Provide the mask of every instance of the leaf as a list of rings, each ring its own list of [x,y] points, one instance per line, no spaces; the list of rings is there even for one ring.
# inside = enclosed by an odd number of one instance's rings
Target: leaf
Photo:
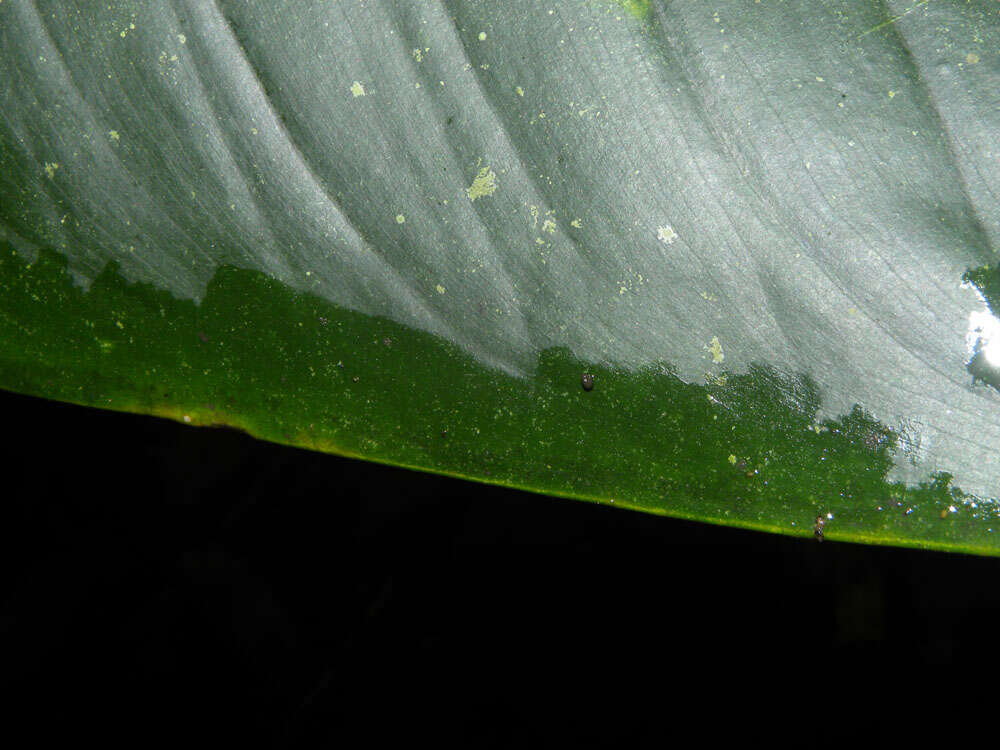
[[[996,554],[1000,397],[997,249],[1000,245],[1000,10],[992,2],[686,3],[569,0],[549,6],[531,2],[121,2],[83,5],[7,0],[0,5],[0,386],[84,404],[239,427],[268,440],[675,516],[788,533]]]

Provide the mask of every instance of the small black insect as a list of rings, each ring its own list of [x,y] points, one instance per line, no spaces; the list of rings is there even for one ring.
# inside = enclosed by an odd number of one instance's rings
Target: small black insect
[[[824,538],[824,529],[827,518],[821,515],[815,518],[814,535],[818,542],[822,542]]]
[[[592,390],[594,386],[594,378],[593,374],[589,373],[583,373],[581,379],[581,384],[583,389],[588,392]]]

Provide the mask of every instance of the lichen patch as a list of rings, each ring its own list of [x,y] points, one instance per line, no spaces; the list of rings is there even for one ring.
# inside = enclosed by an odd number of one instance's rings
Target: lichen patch
[[[471,186],[465,189],[469,200],[473,202],[479,198],[493,195],[497,188],[496,175],[494,171],[488,167],[484,167],[480,169]]]
[[[678,237],[678,235],[671,225],[665,225],[657,227],[657,238],[663,243],[668,245],[673,243]]]
[[[719,339],[717,336],[713,336],[709,344],[705,348],[712,356],[713,363],[718,364],[723,362],[725,358],[723,348]]]

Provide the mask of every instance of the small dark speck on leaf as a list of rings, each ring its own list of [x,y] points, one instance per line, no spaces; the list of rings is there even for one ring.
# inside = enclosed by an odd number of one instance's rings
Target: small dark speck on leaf
[[[388,337],[387,337],[383,339],[383,343],[386,347],[390,347],[392,343],[392,339]]]
[[[448,433],[448,430],[446,429],[442,429],[441,432],[441,437],[447,437]]]
[[[594,378],[593,374],[589,373],[583,373],[581,378],[581,382],[582,388],[586,391],[591,391],[594,387]]]
[[[318,318],[319,322],[323,325],[327,325],[328,321],[328,319],[322,316]]]
[[[208,343],[210,339],[207,335],[202,332],[199,331],[197,334],[199,339],[204,343]]]

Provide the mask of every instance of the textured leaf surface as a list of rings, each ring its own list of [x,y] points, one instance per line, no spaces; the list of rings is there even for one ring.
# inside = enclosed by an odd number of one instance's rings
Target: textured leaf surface
[[[235,424],[269,439],[662,513],[796,533],[994,553],[1000,443],[996,250],[1000,244],[1000,6],[994,2],[603,2],[155,2],[86,3],[6,0],[0,4],[0,385],[92,405],[171,415],[191,422]]]

